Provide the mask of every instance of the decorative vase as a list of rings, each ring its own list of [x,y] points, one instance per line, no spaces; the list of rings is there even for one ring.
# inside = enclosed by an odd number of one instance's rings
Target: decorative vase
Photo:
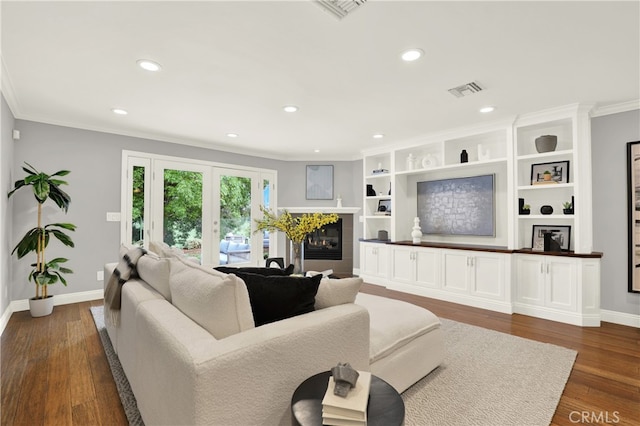
[[[292,274],[295,275],[302,275],[304,270],[304,243],[302,242],[299,243],[291,241],[290,244],[290,256],[293,266],[294,266]]]
[[[414,220],[414,225],[412,229],[411,235],[413,244],[420,244],[422,235],[421,229],[419,224],[420,220],[419,217],[415,217]]]
[[[412,153],[410,153],[407,158],[406,161],[406,170],[413,170],[415,165],[415,159]]]
[[[557,136],[553,135],[543,135],[535,139],[535,143],[536,149],[539,153],[550,152],[555,150],[557,145]]]
[[[51,295],[45,298],[41,299],[31,298],[29,301],[30,313],[32,317],[39,317],[46,316],[51,314],[53,310],[54,304],[53,296]]]
[[[477,148],[478,152],[478,160],[481,161],[486,161],[490,160],[490,150],[488,149],[484,149],[482,145],[483,144],[478,144]]]
[[[468,161],[468,155],[467,151],[463,149],[460,155],[460,162],[463,163],[467,163]]]
[[[541,214],[545,215],[549,215],[553,213],[553,207],[549,205],[543,205],[540,209]]]

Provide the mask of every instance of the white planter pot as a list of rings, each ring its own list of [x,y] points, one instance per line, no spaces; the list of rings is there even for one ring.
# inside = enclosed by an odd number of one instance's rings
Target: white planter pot
[[[51,295],[44,299],[34,299],[36,298],[29,299],[30,312],[32,317],[40,317],[49,315],[52,313],[54,305],[53,296]]]

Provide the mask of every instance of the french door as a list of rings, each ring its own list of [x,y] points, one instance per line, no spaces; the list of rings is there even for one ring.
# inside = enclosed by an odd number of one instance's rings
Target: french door
[[[266,257],[275,255],[274,235],[254,233],[255,219],[261,216],[260,205],[275,208],[275,171],[237,168],[192,161],[177,161],[165,157],[159,158],[138,156],[123,152],[123,168],[127,170],[123,178],[123,202],[121,239],[125,243],[148,247],[150,240],[163,241],[174,249],[180,250],[190,257],[195,258],[202,264],[261,265]]]

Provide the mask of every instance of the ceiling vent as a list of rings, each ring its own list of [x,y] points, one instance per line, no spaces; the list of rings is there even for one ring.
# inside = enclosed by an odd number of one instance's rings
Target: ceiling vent
[[[470,95],[479,92],[483,90],[479,83],[474,81],[448,90],[451,94],[458,98]]]
[[[322,8],[340,20],[356,9],[364,4],[368,0],[314,0],[314,3],[318,4]]]

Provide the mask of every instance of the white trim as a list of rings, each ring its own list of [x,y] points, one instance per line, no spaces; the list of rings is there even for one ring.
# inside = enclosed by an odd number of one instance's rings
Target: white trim
[[[102,289],[90,291],[78,292],[65,294],[55,295],[54,300],[54,306],[77,303],[102,299],[104,296],[104,290]],[[29,304],[28,299],[18,300],[12,301],[0,318],[0,334],[1,336],[11,316],[15,312],[17,312],[29,310]]]
[[[20,114],[19,106],[10,76],[5,65],[4,60],[0,53],[0,64],[1,68],[0,77],[0,92],[4,97],[14,117],[18,118]]]
[[[598,117],[608,115],[636,110],[640,109],[640,99],[631,101],[599,107],[594,108],[591,112],[591,118]]]
[[[354,214],[360,210],[360,207],[339,207],[341,208],[333,207],[327,207],[320,206],[316,207],[281,207],[277,210],[286,210],[290,213],[297,213],[295,214],[304,213],[314,213],[319,212],[321,213]]]
[[[640,315],[636,314],[631,314],[623,312],[612,311],[606,310],[601,310],[601,319],[603,322],[607,322],[638,328],[640,328]]]

